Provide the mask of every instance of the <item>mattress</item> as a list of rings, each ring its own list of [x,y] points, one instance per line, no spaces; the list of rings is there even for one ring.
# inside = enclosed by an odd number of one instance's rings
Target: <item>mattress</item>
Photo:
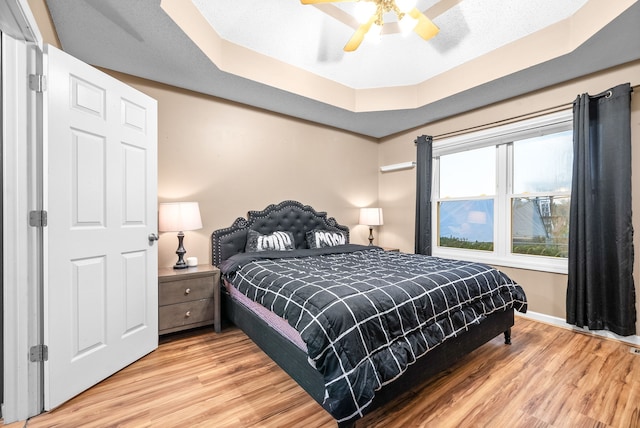
[[[240,292],[227,281],[223,280],[224,285],[231,298],[245,307],[250,310],[282,336],[288,340],[307,354],[307,347],[300,335],[287,321],[258,303],[252,300]]]

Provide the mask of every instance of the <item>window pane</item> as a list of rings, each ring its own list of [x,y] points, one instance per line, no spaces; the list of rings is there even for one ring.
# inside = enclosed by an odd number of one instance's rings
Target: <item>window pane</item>
[[[450,198],[489,195],[494,195],[496,186],[495,184],[496,176],[495,170],[496,156],[496,150],[495,146],[440,156],[440,198]]]
[[[442,201],[438,204],[439,222],[439,246],[444,247],[451,247],[493,251],[494,241],[493,225],[494,221],[494,199],[484,200],[448,201]]]
[[[572,130],[513,142],[514,167],[513,172],[513,194],[547,192],[569,192],[571,187],[573,150],[572,139]]]
[[[512,198],[512,253],[559,257],[567,257],[568,249],[569,209],[570,197],[550,197]]]

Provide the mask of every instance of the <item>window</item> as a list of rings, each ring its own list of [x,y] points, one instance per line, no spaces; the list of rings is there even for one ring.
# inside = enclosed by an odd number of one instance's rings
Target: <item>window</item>
[[[433,212],[433,255],[470,260],[500,265],[566,273],[567,265],[568,224],[572,166],[572,114],[568,111],[445,140],[435,142],[433,152],[434,159]]]
[[[513,192],[511,196],[511,253],[567,258],[568,249],[568,226],[572,163],[572,131],[564,131],[537,137],[515,141],[513,145]]]
[[[438,226],[439,245],[443,247],[462,248],[490,251],[494,251],[494,228],[493,224],[496,186],[496,176],[495,172],[496,164],[495,147],[486,147],[477,149],[445,155],[440,158],[440,197],[438,213]]]

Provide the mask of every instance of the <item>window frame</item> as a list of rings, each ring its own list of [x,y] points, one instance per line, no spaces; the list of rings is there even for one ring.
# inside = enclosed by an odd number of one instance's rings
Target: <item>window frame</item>
[[[521,196],[513,194],[513,141],[566,131],[573,129],[573,112],[569,109],[537,117],[445,139],[433,141],[432,215],[432,252],[434,256],[472,261],[502,266],[566,274],[568,270],[568,258],[562,258],[511,253],[511,202],[512,198]],[[450,201],[475,199],[471,197],[451,198],[440,199],[440,156],[486,147],[497,146],[496,155],[496,191],[494,197],[494,251],[483,251],[444,247],[439,247],[439,226],[438,209],[440,201]],[[556,192],[550,192],[543,195],[556,195]],[[538,194],[530,194],[526,196],[535,196]]]

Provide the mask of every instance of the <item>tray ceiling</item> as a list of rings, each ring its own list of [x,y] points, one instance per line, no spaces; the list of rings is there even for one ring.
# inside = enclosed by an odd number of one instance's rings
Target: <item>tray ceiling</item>
[[[426,42],[413,33],[406,37],[394,32],[393,17],[385,18],[385,28],[390,34],[382,35],[378,44],[363,43],[357,51],[345,54],[341,49],[354,31],[352,4],[301,5],[298,0],[137,0],[50,0],[46,1],[63,49],[87,63],[377,138],[414,128],[439,119],[640,58],[640,8],[637,1],[603,2],[599,0],[439,0],[419,0],[418,7],[442,29],[434,39]]]

